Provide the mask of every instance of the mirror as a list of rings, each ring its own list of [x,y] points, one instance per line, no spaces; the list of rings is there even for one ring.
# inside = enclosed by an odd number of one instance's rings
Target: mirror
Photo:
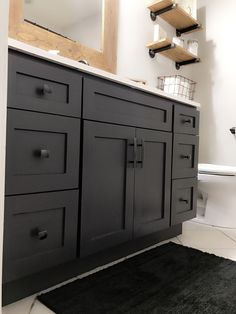
[[[103,0],[24,0],[24,6],[23,11],[24,20],[62,36],[70,39],[88,47],[97,50],[102,50],[103,11]]]
[[[9,19],[9,37],[16,40],[35,47],[51,52],[56,50],[59,56],[69,58],[76,61],[85,60],[92,66],[107,71],[114,73],[116,72],[117,56],[117,36],[118,14],[118,0],[9,0],[10,4]],[[37,9],[32,8],[37,4]],[[86,25],[86,21],[91,20]],[[97,15],[97,19],[93,18]]]

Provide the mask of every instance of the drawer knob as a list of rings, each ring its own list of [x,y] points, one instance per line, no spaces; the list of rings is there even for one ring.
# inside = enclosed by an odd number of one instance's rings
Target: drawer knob
[[[41,241],[47,239],[48,235],[48,234],[47,230],[41,230],[38,228],[34,230],[32,234],[33,234],[33,237]]]
[[[52,88],[47,84],[43,84],[42,90],[42,94],[45,94],[43,95],[48,94],[52,94]]]
[[[181,155],[181,158],[184,159],[191,160],[192,158],[192,156],[190,155]]]
[[[190,119],[183,119],[182,122],[184,124],[191,124],[192,123],[192,119],[188,118]]]
[[[41,150],[36,151],[35,155],[38,157],[45,159],[49,158],[50,156],[50,151],[45,149],[41,149]]]
[[[189,200],[181,198],[180,197],[179,201],[184,203],[189,204]]]

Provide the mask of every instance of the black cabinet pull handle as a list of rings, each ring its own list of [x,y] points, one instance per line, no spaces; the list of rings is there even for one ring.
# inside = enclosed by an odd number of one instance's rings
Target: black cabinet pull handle
[[[40,149],[42,150],[37,150],[35,153],[36,156],[42,158],[42,159],[46,159],[50,157],[50,151],[46,149]]]
[[[179,201],[184,203],[189,204],[189,200],[181,198],[180,197]]]
[[[140,165],[140,168],[143,168],[144,164],[144,140],[142,139],[138,139],[137,142],[137,149],[139,150],[138,154],[139,155],[138,157],[137,164],[138,168]]]
[[[52,94],[52,88],[47,84],[43,84],[42,93],[43,94]]]
[[[127,141],[128,151],[127,162],[128,166],[132,165],[132,168],[135,168],[136,164],[137,154],[137,140],[138,139],[134,138],[132,139],[131,139]],[[130,147],[132,147],[132,151],[130,151]],[[132,157],[130,156],[132,153]]]
[[[192,156],[190,155],[181,155],[181,158],[184,159],[191,160],[192,158]]]
[[[37,229],[33,230],[32,235],[33,237],[41,241],[46,239],[48,237],[48,233],[47,230],[40,230],[39,228],[35,228]]]
[[[183,119],[182,122],[184,124],[188,124],[192,123],[192,119],[188,118],[190,119]]]

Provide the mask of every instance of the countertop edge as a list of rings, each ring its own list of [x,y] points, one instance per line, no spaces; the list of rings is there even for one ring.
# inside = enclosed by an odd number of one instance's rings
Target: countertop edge
[[[107,79],[113,82],[119,83],[130,87],[139,90],[153,94],[167,99],[176,101],[182,104],[198,108],[200,110],[201,105],[197,102],[182,98],[183,97],[173,96],[164,92],[163,91],[153,87],[148,87],[148,86],[133,82],[130,80],[108,72],[86,65],[62,56],[50,54],[50,53],[39,48],[37,48],[19,41],[8,37],[8,47],[11,49],[23,52],[30,55],[39,57],[40,58],[49,61],[75,69],[76,69],[88,74],[94,75],[101,78]]]

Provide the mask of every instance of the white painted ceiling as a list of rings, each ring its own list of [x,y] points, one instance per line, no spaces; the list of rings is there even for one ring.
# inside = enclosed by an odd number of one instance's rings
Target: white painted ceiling
[[[76,23],[81,20],[86,18],[90,16],[101,14],[103,5],[103,0],[24,0],[24,18],[33,22],[35,22],[43,26],[42,24],[46,25],[53,25],[59,28],[63,28]]]

